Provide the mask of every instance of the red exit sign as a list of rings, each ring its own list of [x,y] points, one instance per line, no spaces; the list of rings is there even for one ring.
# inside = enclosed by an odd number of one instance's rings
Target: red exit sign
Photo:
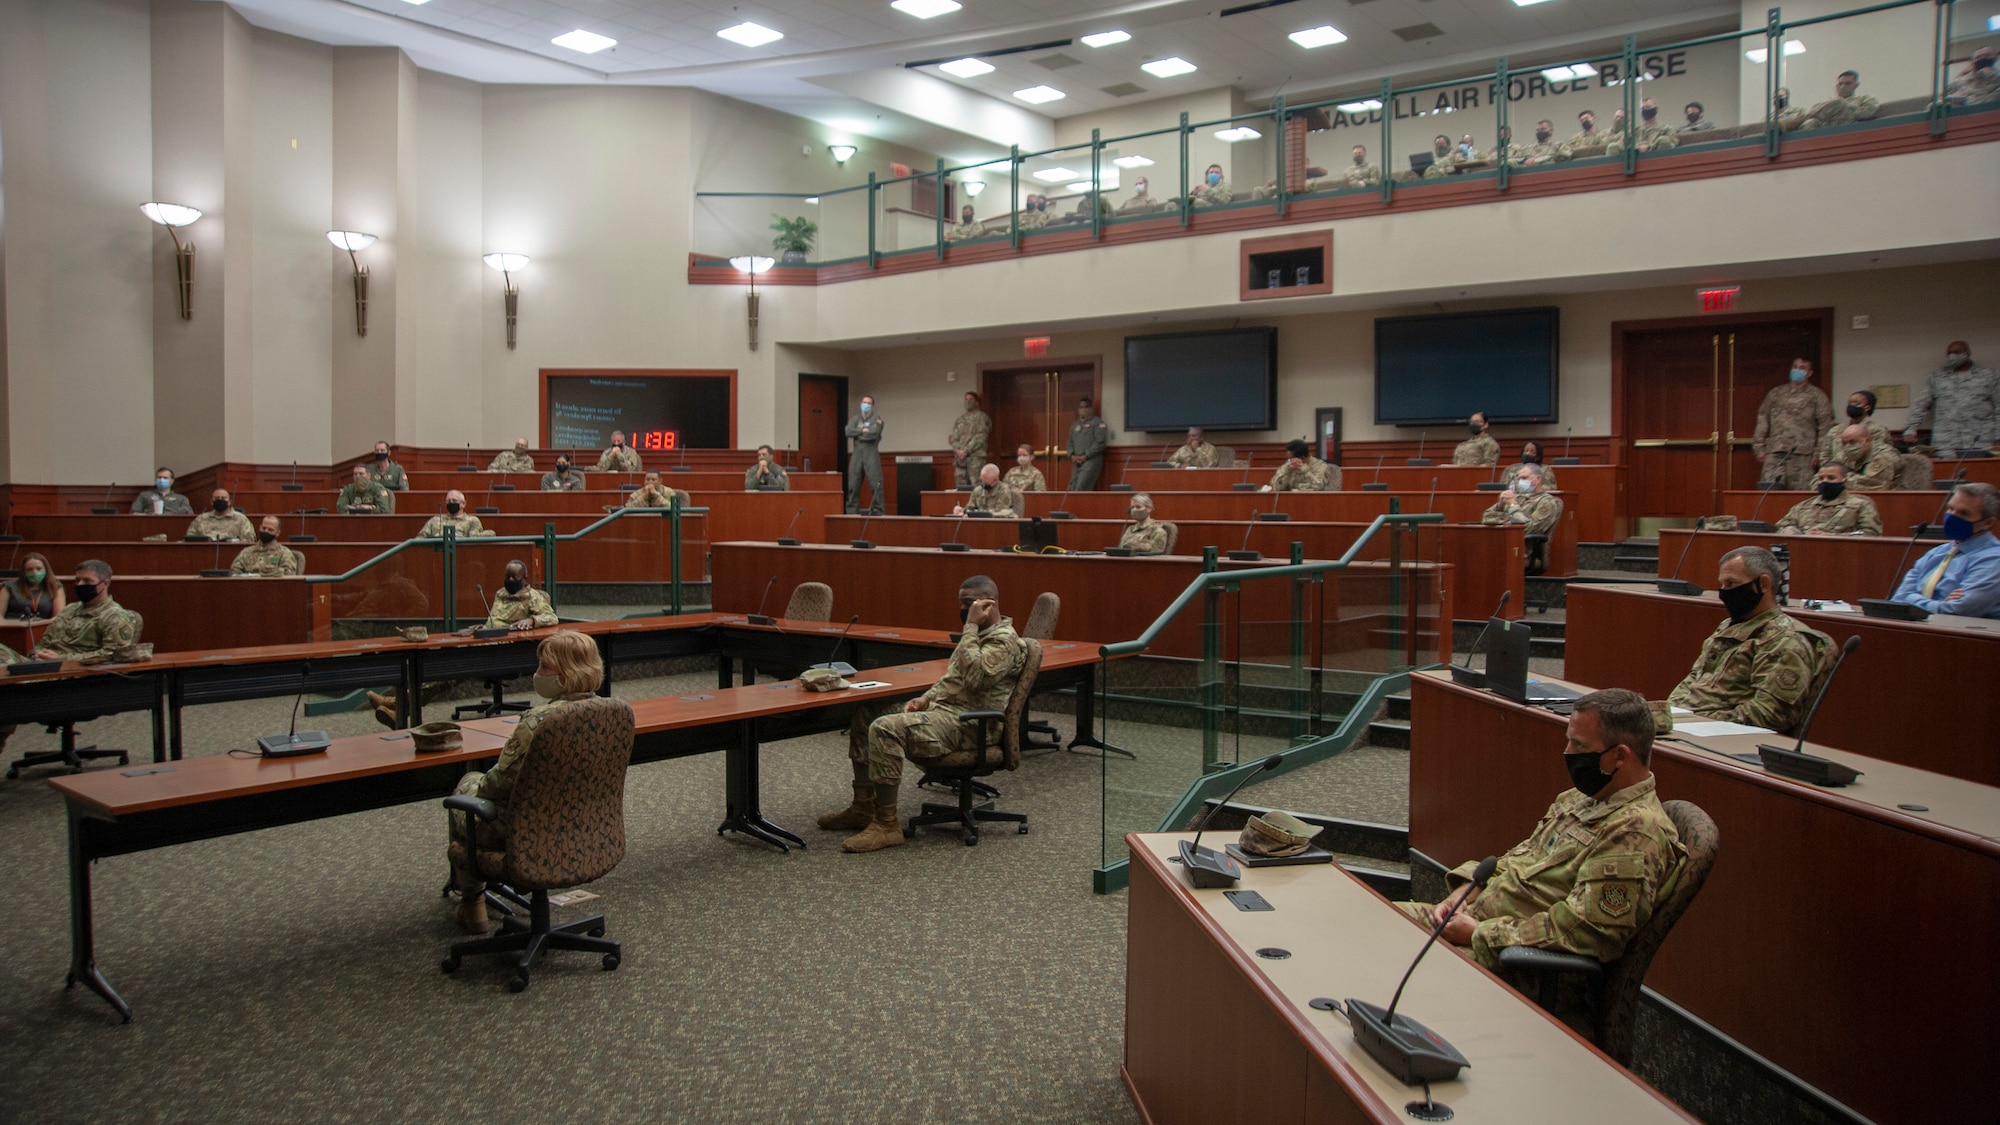
[[[1729,287],[1698,289],[1697,294],[1702,313],[1715,313],[1735,311],[1741,290],[1737,285]]]
[[[1050,342],[1050,337],[1038,337],[1024,338],[1024,357],[1038,357],[1047,355]]]

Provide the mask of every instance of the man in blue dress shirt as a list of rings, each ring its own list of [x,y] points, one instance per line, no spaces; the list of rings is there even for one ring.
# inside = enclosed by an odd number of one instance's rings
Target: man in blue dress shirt
[[[1893,598],[1931,613],[2000,619],[2000,541],[1994,533],[2000,525],[2000,490],[1991,484],[1975,482],[1958,485],[1948,502],[1943,531],[1952,542],[1927,552],[1904,577]]]

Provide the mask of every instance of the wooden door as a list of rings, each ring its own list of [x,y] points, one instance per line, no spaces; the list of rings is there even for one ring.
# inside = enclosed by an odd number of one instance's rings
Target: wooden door
[[[1060,359],[980,365],[981,398],[994,422],[988,455],[1004,468],[1012,466],[1015,447],[1025,443],[1035,451],[1036,463],[1051,491],[1062,491],[1068,484],[1070,467],[1066,445],[1069,426],[1075,420],[1078,401],[1087,396],[1101,407],[1101,357],[1068,357]]]
[[[801,373],[799,377],[798,404],[798,450],[817,471],[845,471],[846,443],[843,439],[846,414],[847,381],[845,377],[808,374]]]
[[[1629,444],[1628,503],[1631,518],[1687,521],[1722,511],[1722,491],[1754,488],[1761,469],[1751,448],[1758,407],[1771,387],[1784,380],[1794,356],[1814,360],[1816,384],[1829,386],[1831,310],[1804,310],[1790,313],[1613,324],[1614,402],[1620,430]]]

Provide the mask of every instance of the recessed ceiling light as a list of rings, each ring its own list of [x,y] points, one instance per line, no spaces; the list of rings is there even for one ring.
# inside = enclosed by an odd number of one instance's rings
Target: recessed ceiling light
[[[1587,63],[1580,63],[1572,66],[1564,66],[1545,69],[1541,72],[1546,79],[1552,82],[1567,81],[1586,78],[1597,73],[1596,68]]]
[[[1012,96],[1035,105],[1061,99],[1067,96],[1064,92],[1045,85],[1038,85],[1024,89],[1015,91]]]
[[[1292,33],[1287,37],[1302,47],[1310,49],[1345,42],[1348,37],[1329,24]]]
[[[717,32],[717,36],[748,47],[756,47],[785,38],[782,33],[753,22],[745,22]]]
[[[1094,186],[1092,182],[1088,180],[1083,180],[1067,185],[1070,191],[1080,193],[1090,191]]]
[[[1111,162],[1115,165],[1122,168],[1134,168],[1155,165],[1155,160],[1139,155],[1132,155],[1116,158]]]
[[[577,29],[552,39],[552,44],[587,54],[592,54],[616,45],[616,40],[581,29]]]
[[[1076,179],[1081,173],[1062,167],[1054,167],[1031,173],[1032,177],[1046,183],[1053,183]]]
[[[1247,126],[1237,126],[1216,131],[1215,136],[1219,139],[1231,144],[1243,141],[1256,139],[1262,136],[1261,132]]]
[[[415,5],[420,5],[428,2],[428,0],[406,0],[406,2]]]
[[[953,0],[892,0],[891,7],[920,19],[928,19],[959,10],[961,5]]]
[[[968,79],[993,72],[995,67],[979,59],[967,57],[939,64],[938,70],[959,77]]]
[[[1114,30],[1105,32],[1087,35],[1080,37],[1083,43],[1093,48],[1100,48],[1131,40],[1131,35],[1121,30]]]
[[[1354,102],[1339,104],[1336,108],[1341,112],[1351,114],[1367,113],[1382,109],[1383,102],[1373,98]]]
[[[1177,56],[1141,64],[1141,69],[1157,77],[1164,78],[1187,74],[1197,70],[1196,66]]]
[[[1512,0],[1517,6],[1526,7],[1545,2],[1547,0]]]
[[[1784,40],[1782,51],[1782,56],[1789,57],[1806,53],[1806,48],[1802,41],[1794,39]],[[1754,63],[1763,64],[1768,58],[1768,49],[1761,47],[1745,51],[1746,58]]]

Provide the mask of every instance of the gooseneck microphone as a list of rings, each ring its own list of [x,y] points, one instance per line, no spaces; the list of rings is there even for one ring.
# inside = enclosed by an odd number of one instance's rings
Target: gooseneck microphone
[[[1740,530],[1758,533],[1769,533],[1775,530],[1772,526],[1761,522],[1758,517],[1761,513],[1761,509],[1771,493],[1782,485],[1782,481],[1759,482],[1761,495],[1749,519],[1738,524]],[[1783,456],[1788,459],[1793,455],[1788,452]]]
[[[478,467],[473,461],[470,443],[466,443],[465,447],[465,457],[464,462],[459,467],[459,471],[466,472],[478,472]]]
[[[1434,510],[1434,504],[1435,494],[1437,489],[1438,477],[1434,476],[1431,482],[1429,494],[1427,498],[1425,513],[1428,514]]]
[[[1458,901],[1445,911],[1403,977],[1388,1009],[1350,998],[1344,1004],[1357,1043],[1405,1085],[1426,1085],[1452,1078],[1470,1062],[1439,1034],[1406,1016],[1398,1017],[1395,1010],[1409,978],[1455,913],[1472,893],[1487,886],[1497,866],[1497,857],[1489,856],[1478,865],[1468,886],[1460,889]]]
[[[843,678],[854,675],[856,670],[851,664],[836,660],[842,646],[845,642],[849,632],[860,619],[859,613],[853,615],[839,634],[826,662],[811,667],[829,669]]]
[[[877,545],[866,538],[867,527],[872,520],[872,511],[864,516],[864,522],[860,530],[860,536],[850,540],[850,547],[858,549],[873,549]]]
[[[1410,466],[1425,467],[1433,465],[1433,460],[1424,456],[1424,450],[1427,443],[1427,430],[1420,432],[1420,444],[1417,456],[1407,459],[1406,464]]]
[[[686,456],[689,449],[684,443],[680,449],[680,457],[679,461],[670,471],[678,473],[691,471],[686,464]]]
[[[290,492],[303,491],[303,486],[297,482],[297,461],[293,459],[291,477],[290,482],[280,485],[281,491],[286,491]]]
[[[769,594],[777,579],[777,575],[773,574],[769,579],[761,597],[757,612],[750,615],[746,619],[748,623],[760,625],[775,625],[775,619],[764,614],[763,611],[767,603]]]
[[[1656,589],[1662,593],[1690,596],[1698,596],[1704,591],[1699,585],[1678,577],[1681,569],[1696,537],[1695,533],[1703,530],[1703,521],[1698,519],[1695,526],[1691,531],[1681,554],[1671,575],[1664,579],[1656,579]]]
[[[1926,529],[1941,522],[1953,493],[1948,492],[1932,520],[1915,528],[1892,574],[1891,584],[1884,599],[1863,598],[1858,600],[1864,615],[1877,618],[1916,621],[1926,620],[1930,614],[1918,606],[1893,599],[1906,574],[1904,568],[1912,551]]]
[[[958,532],[965,519],[971,513],[962,509],[950,532],[950,539],[939,544],[939,550],[950,552],[964,552],[970,548],[967,544],[958,540]]]
[[[1386,455],[1378,456],[1378,461],[1371,481],[1363,484],[1362,489],[1366,491],[1387,491],[1388,485],[1380,480],[1380,474]]]
[[[489,639],[507,636],[512,630],[506,626],[499,626],[489,627],[483,624],[474,628],[471,633],[475,638]],[[475,583],[475,587],[487,612],[486,621],[490,621],[492,617],[491,605],[483,590],[483,584]]]
[[[1581,459],[1570,455],[1571,445],[1573,441],[1573,427],[1566,427],[1565,434],[1565,445],[1563,455],[1548,462],[1553,466],[1564,466],[1581,464]]]
[[[1844,644],[1832,667],[1828,671],[1808,710],[1799,725],[1795,746],[1788,748],[1759,743],[1758,750],[1763,765],[1770,772],[1826,787],[1845,786],[1860,776],[1858,771],[1825,758],[1803,752],[1807,733],[1817,712],[1844,661],[1861,646],[1861,637],[1852,634]]]
[[[117,508],[111,506],[111,498],[116,486],[115,481],[108,485],[106,492],[99,505],[91,508],[91,514],[118,514]]]
[[[1074,515],[1062,507],[1071,491],[1067,489],[1059,498],[1056,507],[1047,513],[1047,518],[1054,519],[1073,519]]]
[[[1258,487],[1249,481],[1252,471],[1252,460],[1247,451],[1244,460],[1244,470],[1242,479],[1230,485],[1233,491],[1256,491]]]
[[[1248,544],[1258,521],[1258,511],[1253,508],[1249,514],[1244,537],[1239,549],[1228,552],[1227,557],[1232,561],[1247,562],[1262,560],[1261,552],[1249,549]]]
[[[799,507],[795,512],[794,516],[787,526],[786,533],[776,539],[777,545],[788,546],[796,546],[801,545],[797,538],[792,537],[791,533],[803,512],[803,508]]]
[[[1256,769],[1247,771],[1224,800],[1204,813],[1193,841],[1182,841],[1179,845],[1180,858],[1195,888],[1208,888],[1231,885],[1240,880],[1241,871],[1236,862],[1225,853],[1200,847],[1200,839],[1208,822],[1220,808],[1230,803],[1253,778],[1282,764],[1282,754],[1273,754],[1263,760]]]
[[[1471,667],[1472,656],[1484,643],[1491,631],[1494,622],[1511,599],[1511,590],[1503,590],[1498,602],[1474,642],[1465,653],[1463,664],[1451,664],[1451,675],[1454,682],[1474,688],[1488,687],[1485,673],[1473,671]]]
[[[310,672],[310,661],[302,661],[299,690],[296,696],[288,734],[263,736],[258,739],[260,756],[268,758],[288,757],[325,751],[330,743],[329,735],[323,730],[301,732],[297,730],[297,723]]]

